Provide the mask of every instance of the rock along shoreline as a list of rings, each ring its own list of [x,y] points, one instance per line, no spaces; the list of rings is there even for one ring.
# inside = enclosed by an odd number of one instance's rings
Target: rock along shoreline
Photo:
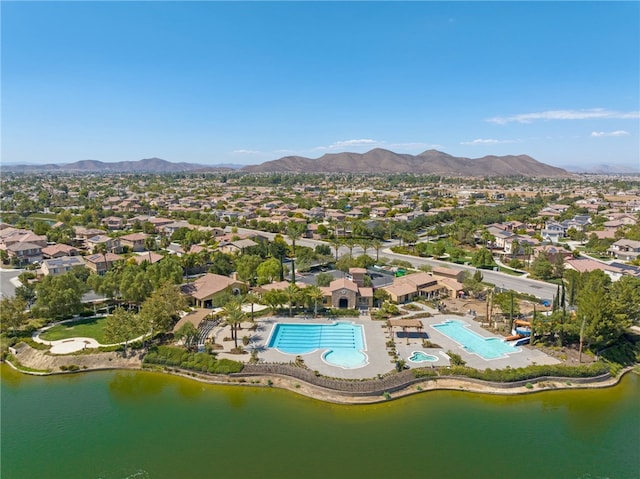
[[[573,378],[543,377],[509,383],[498,383],[457,376],[445,376],[417,378],[392,390],[378,390],[360,394],[332,389],[308,382],[303,379],[282,374],[268,373],[240,373],[228,375],[210,375],[172,367],[152,366],[144,366],[140,354],[125,358],[115,352],[53,357],[24,344],[13,356],[16,360],[7,359],[5,363],[21,373],[41,376],[110,370],[125,370],[158,372],[215,385],[255,387],[270,387],[284,389],[309,398],[325,402],[349,405],[381,403],[425,392],[444,390],[497,395],[521,395],[556,390],[605,388],[617,385],[623,376],[634,369],[633,365],[628,367],[615,377],[607,374],[591,378]]]

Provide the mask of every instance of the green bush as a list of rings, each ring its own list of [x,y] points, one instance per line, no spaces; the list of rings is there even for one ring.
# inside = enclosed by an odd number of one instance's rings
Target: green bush
[[[576,366],[556,365],[535,365],[522,368],[511,368],[495,370],[491,369],[487,369],[482,371],[472,368],[463,366],[452,366],[449,371],[453,375],[462,376],[489,381],[498,382],[512,382],[533,379],[546,376],[561,377],[595,377],[609,372],[609,369],[604,362],[596,362],[589,365]]]
[[[450,361],[452,366],[465,366],[466,362],[466,361],[463,360],[461,356],[449,350],[448,352],[447,350],[447,354],[450,358]]]
[[[358,317],[360,313],[359,310],[355,309],[343,309],[331,308],[333,309],[329,309],[328,313],[330,316],[351,317]]]
[[[185,369],[201,372],[207,372],[215,374],[227,374],[239,372],[243,369],[243,364],[240,362],[224,359],[217,360],[214,356],[203,352],[193,353],[177,347],[165,346],[160,346],[149,351],[144,358],[144,363],[170,366],[174,366]]]
[[[436,370],[435,369],[427,368],[413,368],[412,372],[415,378],[432,377],[436,377],[438,374]]]

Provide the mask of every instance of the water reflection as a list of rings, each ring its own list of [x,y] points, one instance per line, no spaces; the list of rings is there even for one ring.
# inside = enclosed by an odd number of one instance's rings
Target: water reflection
[[[109,381],[108,385],[110,393],[116,398],[137,401],[144,399],[150,396],[157,395],[164,389],[166,382],[162,376],[149,374],[140,374],[135,372],[123,371],[118,371],[113,374],[113,378]]]

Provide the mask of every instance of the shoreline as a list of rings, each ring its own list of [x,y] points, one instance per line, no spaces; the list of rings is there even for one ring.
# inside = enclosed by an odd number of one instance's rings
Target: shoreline
[[[180,377],[208,384],[227,386],[250,386],[267,388],[272,387],[283,389],[313,399],[330,403],[348,405],[361,405],[381,403],[427,392],[444,390],[508,396],[539,393],[547,391],[578,389],[598,389],[616,386],[625,374],[634,370],[635,366],[627,366],[616,376],[585,378],[534,378],[527,381],[519,381],[525,385],[516,386],[512,383],[506,383],[502,386],[486,381],[471,378],[442,376],[419,379],[393,392],[380,392],[368,395],[359,395],[327,388],[290,376],[272,373],[260,374],[239,374],[235,376],[217,375],[207,375],[193,371],[157,366],[144,367],[139,357],[123,358],[114,353],[100,353],[77,356],[69,356],[47,357],[59,367],[69,365],[60,363],[82,363],[81,358],[93,362],[91,366],[84,365],[71,370],[47,371],[32,366],[37,365],[35,358],[47,356],[43,353],[28,347],[29,351],[24,355],[24,349],[14,356],[21,366],[34,370],[30,371],[17,366],[9,359],[4,361],[13,369],[23,374],[42,376],[70,374],[85,372],[112,370],[149,371]],[[32,364],[26,364],[20,359],[24,359]]]

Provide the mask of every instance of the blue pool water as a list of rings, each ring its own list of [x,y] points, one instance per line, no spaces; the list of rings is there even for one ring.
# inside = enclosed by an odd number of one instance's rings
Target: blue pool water
[[[504,357],[509,354],[520,352],[520,348],[512,346],[501,339],[496,337],[488,338],[483,337],[468,329],[468,324],[463,321],[455,320],[448,320],[439,324],[431,326],[461,345],[464,350],[470,353],[478,355],[484,359],[495,359]]]
[[[268,347],[277,349],[284,353],[297,355],[310,353],[319,349],[327,349],[322,358],[327,363],[344,368],[358,368],[367,364],[367,356],[363,353],[365,349],[364,342],[364,332],[362,326],[344,322],[338,322],[331,324],[304,324],[276,323],[268,343]]]
[[[409,361],[414,362],[434,362],[438,361],[439,358],[436,356],[428,354],[425,353],[420,351],[412,352],[412,356],[408,358]]]

